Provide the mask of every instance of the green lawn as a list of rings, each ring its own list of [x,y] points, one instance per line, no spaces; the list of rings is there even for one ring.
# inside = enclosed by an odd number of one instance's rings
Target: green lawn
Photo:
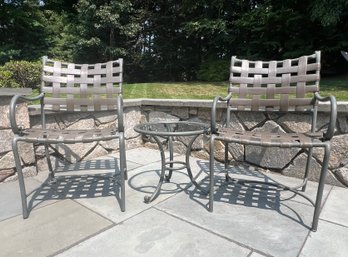
[[[344,101],[348,101],[348,75],[344,75],[346,76],[332,77],[325,77],[321,79],[320,88],[322,96],[323,95],[330,95],[330,94],[335,96],[337,100]]]
[[[124,85],[124,98],[149,98],[172,99],[213,99],[215,95],[226,95],[227,83],[219,82],[214,83],[196,82],[182,82],[178,83],[164,82],[162,83],[141,83]]]
[[[125,84],[124,87],[124,99],[145,98],[174,99],[213,99],[217,95],[225,96],[227,93],[227,88],[228,82],[187,82],[174,83],[168,82],[161,83],[147,83]],[[348,75],[345,76],[322,78],[320,83],[321,95],[332,95],[336,96],[337,100],[343,100],[348,101]]]
[[[169,99],[207,99],[212,100],[217,95],[226,96],[228,82],[182,82],[178,83],[172,82],[165,82],[161,83],[158,82],[154,83],[146,83],[124,84],[124,99],[146,98]],[[332,95],[336,96],[337,100],[348,101],[348,75],[344,75],[346,76],[322,78],[320,83],[321,93],[323,96],[332,94]],[[35,89],[33,94],[38,94],[39,89]]]

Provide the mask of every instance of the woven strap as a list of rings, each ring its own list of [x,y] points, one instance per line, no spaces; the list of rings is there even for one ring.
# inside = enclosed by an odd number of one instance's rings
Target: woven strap
[[[118,137],[118,131],[112,128],[100,129],[78,130],[67,130],[45,129],[38,129],[33,128],[27,129],[22,131],[22,136],[21,138],[27,141],[37,143],[43,142],[54,143],[72,143],[83,142],[83,143],[113,139]]]
[[[308,135],[300,133],[276,133],[266,132],[244,131],[237,131],[232,128],[221,128],[218,132],[218,138],[230,142],[238,143],[243,144],[250,144],[262,146],[285,147],[312,147],[314,143],[318,143],[321,138],[323,137],[323,133],[311,134]]]
[[[116,109],[118,95],[122,93],[122,83],[123,63],[121,59],[104,63],[92,64],[82,64],[66,63],[58,61],[53,61],[44,56],[43,61],[42,90],[45,94],[44,103],[52,107],[53,110],[58,110],[77,111],[75,110],[86,111],[111,110]]]
[[[230,102],[231,107],[240,110],[250,109],[254,111],[263,110],[274,110],[287,111],[291,110],[302,111],[308,107],[313,105],[313,93],[319,91],[320,68],[320,52],[316,52],[315,54],[294,59],[289,59],[281,61],[257,61],[241,60],[234,56],[232,57],[231,64],[230,83],[229,92],[234,93]],[[306,95],[311,92],[310,96]]]

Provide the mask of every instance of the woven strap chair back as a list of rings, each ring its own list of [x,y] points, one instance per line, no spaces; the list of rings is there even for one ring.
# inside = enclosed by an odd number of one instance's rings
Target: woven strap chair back
[[[50,106],[55,111],[86,111],[115,110],[117,107],[117,96],[122,93],[123,60],[121,59],[104,63],[90,64],[78,64],[61,62],[48,59],[47,57],[43,57],[43,67],[41,91],[45,93],[44,104]]]
[[[314,108],[313,93],[319,92],[320,68],[320,50],[314,53],[316,54],[301,57],[296,59],[290,59],[279,61],[252,61],[239,59],[235,56],[232,57],[231,63],[229,92],[232,93],[232,98],[229,103],[231,108],[239,110],[266,111],[302,111]]]

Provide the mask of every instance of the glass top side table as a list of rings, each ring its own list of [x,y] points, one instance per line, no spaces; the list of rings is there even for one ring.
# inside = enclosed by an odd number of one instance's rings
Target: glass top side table
[[[149,136],[153,138],[157,144],[161,155],[161,172],[158,184],[151,196],[145,196],[144,199],[145,203],[149,203],[155,199],[156,199],[159,194],[164,181],[169,182],[173,171],[186,169],[189,177],[192,183],[205,194],[209,193],[199,185],[194,179],[191,171],[190,162],[190,155],[193,143],[199,135],[207,134],[209,132],[210,126],[206,124],[197,122],[182,121],[168,122],[157,122],[137,124],[134,128],[135,131],[141,134]],[[187,146],[185,162],[174,160],[173,147],[173,139],[178,136],[192,136],[192,138]],[[169,161],[166,161],[165,152],[160,138],[164,138],[168,140]],[[164,173],[168,171],[167,175]]]

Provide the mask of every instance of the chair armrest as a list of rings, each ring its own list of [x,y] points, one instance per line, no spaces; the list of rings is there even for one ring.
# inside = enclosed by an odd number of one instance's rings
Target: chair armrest
[[[337,105],[336,98],[333,96],[322,97],[317,91],[315,94],[315,96],[316,100],[320,102],[330,102],[330,116],[329,125],[327,130],[325,134],[324,132],[324,140],[329,140],[333,137],[335,130],[336,121],[337,117]]]
[[[231,93],[226,96],[227,97],[216,96],[214,99],[212,107],[211,118],[211,133],[215,133],[217,132],[216,125],[216,113],[217,105],[219,101],[228,102],[232,95],[232,93]]]
[[[123,109],[123,99],[122,95],[118,95],[117,102],[118,123],[118,131],[120,132],[124,132],[124,124],[123,117],[124,119],[123,114],[124,116]]]
[[[18,127],[16,119],[16,110],[18,102],[19,101],[30,101],[42,99],[44,97],[44,93],[40,93],[42,94],[32,97],[30,97],[21,95],[17,95],[13,96],[10,103],[9,116],[10,120],[11,128],[14,134],[20,134],[21,130],[22,129]]]

